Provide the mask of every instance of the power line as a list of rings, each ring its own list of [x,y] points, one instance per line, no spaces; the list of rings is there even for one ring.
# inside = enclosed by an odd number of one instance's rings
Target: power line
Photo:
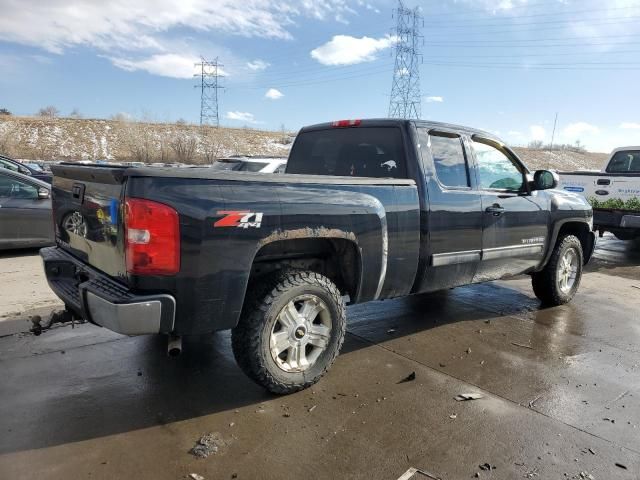
[[[454,12],[433,12],[430,14],[439,18],[450,16],[466,16],[475,12],[495,15],[495,12],[500,11],[505,13],[520,9],[529,9],[533,7],[547,7],[551,6],[557,9],[559,5],[557,0],[547,2],[530,3],[528,2],[520,5],[514,5],[507,9],[494,9],[493,13],[488,12],[487,8],[466,9],[463,11],[458,10]],[[618,7],[593,9],[592,12],[615,10],[623,10],[627,9],[640,8],[640,4],[635,6]],[[540,15],[557,15],[566,13],[570,14],[581,13],[574,11],[565,11],[567,12],[557,11],[551,14],[537,14]],[[526,17],[526,15],[518,15],[518,17]],[[586,13],[586,10],[582,11]]]
[[[417,119],[421,118],[420,72],[418,60],[420,56],[418,44],[420,38],[419,29],[423,24],[423,19],[418,7],[410,9],[404,6],[403,1],[399,0],[398,6],[395,10],[396,17],[396,24],[395,33],[396,39],[394,47],[396,53],[389,109],[389,118],[410,118]]]
[[[640,42],[616,42],[586,43],[546,44],[537,42],[530,40],[535,43],[513,45],[506,42],[503,44],[479,44],[475,42],[467,44],[452,44],[444,42],[428,42],[427,45],[437,47],[460,48],[521,48],[528,47],[537,48],[560,47],[580,47],[603,46],[619,46],[638,45]]]
[[[475,39],[446,41],[447,45],[453,45],[451,46],[459,45],[476,44],[480,43],[484,45],[491,44],[515,44],[534,41],[539,42],[575,40],[588,40],[595,39],[618,38],[640,38],[640,34],[636,33],[634,34],[612,35],[599,35],[564,37],[517,39],[511,39],[507,40],[503,39],[493,40]],[[619,42],[623,44],[627,42]],[[431,41],[427,40],[428,44]],[[445,42],[442,40],[435,40],[440,41]]]
[[[607,65],[600,67],[596,64],[591,65],[552,64],[542,65],[530,64],[522,65],[524,64],[492,63],[475,63],[471,62],[467,63],[447,62],[431,62],[427,61],[423,64],[428,65],[447,67],[477,68],[490,69],[547,70],[575,70],[608,71],[621,71],[640,70],[640,63],[620,65]]]
[[[561,24],[575,22],[577,19],[565,19],[563,20],[556,20],[533,22],[518,22],[505,25],[504,21],[499,23],[485,24],[479,24],[475,21],[464,23],[459,23],[434,25],[434,28],[443,29],[478,27],[494,27],[517,26],[534,26],[554,24]],[[611,17],[604,19],[582,19],[583,22],[589,22],[590,25],[595,25],[617,23],[622,20],[632,21],[640,18],[636,15],[633,16]],[[523,17],[510,17],[516,19],[525,18]]]
[[[201,56],[201,61],[195,64],[196,67],[200,67],[200,73],[193,76],[200,77],[200,84],[194,86],[201,89],[200,125],[214,125],[219,128],[218,90],[222,88],[219,84],[219,80],[222,76],[219,70],[223,65],[219,63],[217,56],[213,62],[207,61]]]
[[[344,76],[344,75],[329,77],[322,77],[314,76],[313,79],[307,80],[298,80],[290,83],[276,84],[271,83],[258,86],[236,87],[229,87],[235,90],[248,90],[263,89],[271,87],[276,88],[286,88],[311,85],[322,84],[332,82],[364,77],[369,77],[376,74],[383,73],[387,74],[392,72],[391,66],[389,65],[382,69],[378,67],[375,69],[365,71],[358,74]]]

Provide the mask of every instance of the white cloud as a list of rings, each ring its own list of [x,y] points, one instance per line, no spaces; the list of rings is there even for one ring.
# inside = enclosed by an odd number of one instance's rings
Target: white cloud
[[[148,53],[160,53],[165,51],[167,42],[176,42],[175,32],[193,40],[193,32],[207,33],[212,32],[250,37],[292,39],[289,29],[299,18],[310,17],[322,20],[342,18],[356,13],[349,7],[350,0],[300,0],[294,3],[275,0],[251,0],[244,2],[233,0],[148,0],[112,0],[90,1],[64,0],[4,0],[2,4],[2,13],[0,17],[0,40],[32,46],[60,54],[67,48],[80,45],[93,47],[103,52],[118,53],[144,50]],[[185,36],[184,30],[190,31]]]
[[[568,125],[564,128],[563,132],[565,137],[577,139],[582,135],[592,135],[597,134],[601,131],[599,128],[593,125],[589,124],[585,122],[577,122]]]
[[[389,35],[377,39],[364,36],[359,38],[347,35],[336,35],[330,41],[311,51],[311,57],[324,65],[351,65],[375,60],[375,54],[380,51],[388,48],[392,46],[395,39]]]
[[[260,71],[264,70],[271,65],[269,63],[262,60],[255,60],[253,61],[247,62],[247,68],[248,68],[253,71]]]
[[[546,131],[544,127],[539,125],[534,125],[530,126],[530,136],[531,140],[537,140],[544,141],[546,136]]]
[[[231,120],[239,121],[247,123],[255,124],[260,123],[255,118],[253,114],[248,112],[232,111],[226,112],[225,118]]]
[[[145,58],[136,60],[124,58],[109,58],[116,67],[129,71],[145,71],[151,74],[168,77],[184,79],[191,79],[196,71],[195,64],[200,61],[198,57],[194,56],[169,53],[167,54],[158,54]],[[219,70],[219,73],[224,73]]]
[[[282,92],[274,88],[269,88],[265,94],[265,98],[276,100],[281,98],[285,95]]]
[[[441,96],[430,96],[426,97],[426,102],[429,103],[440,103],[444,102],[444,98]]]
[[[621,123],[619,128],[624,129],[628,129],[635,130],[640,129],[640,123],[626,122],[622,122],[624,123]]]
[[[523,137],[523,136],[522,132],[513,130],[509,131],[508,130],[508,135],[515,137]]]
[[[515,7],[525,6],[528,2],[528,0],[462,0],[462,2],[471,5],[473,9],[482,8],[494,14],[502,12],[509,12]]]

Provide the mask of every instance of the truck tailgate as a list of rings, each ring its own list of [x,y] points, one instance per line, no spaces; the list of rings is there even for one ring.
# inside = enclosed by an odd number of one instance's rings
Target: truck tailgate
[[[52,201],[54,217],[56,241],[59,246],[77,258],[112,277],[126,281],[126,265],[124,245],[124,230],[122,216],[122,202],[124,198],[125,167],[79,166],[65,164],[52,167],[53,175]]]

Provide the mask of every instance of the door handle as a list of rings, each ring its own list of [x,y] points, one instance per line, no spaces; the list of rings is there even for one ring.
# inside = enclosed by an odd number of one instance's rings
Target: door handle
[[[486,208],[485,212],[493,214],[493,216],[500,216],[503,212],[504,214],[505,209],[498,204],[494,204],[491,206]]]

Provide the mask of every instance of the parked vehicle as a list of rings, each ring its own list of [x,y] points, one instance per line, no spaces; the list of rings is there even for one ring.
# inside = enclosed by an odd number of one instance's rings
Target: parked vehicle
[[[588,199],[594,208],[594,229],[602,234],[608,230],[621,240],[631,240],[640,237],[640,146],[618,148],[614,150],[603,166],[601,171],[586,171],[564,172],[560,173],[560,179],[561,187],[568,191],[578,193]]]
[[[568,303],[579,287],[583,265],[591,258],[595,237],[591,230],[592,209],[583,197],[556,189],[558,176],[548,171],[536,171],[529,181],[529,172],[515,154],[493,135],[477,130],[433,122],[386,120],[342,121],[303,128],[294,142],[284,176],[216,171],[209,168],[191,169],[118,168],[68,165],[54,166],[53,197],[57,247],[41,250],[48,283],[73,314],[123,334],[169,333],[171,353],[180,351],[179,336],[231,329],[233,351],[239,364],[249,377],[272,392],[286,393],[305,388],[318,381],[335,360],[345,337],[345,302],[352,304],[438,290],[526,273],[531,274],[534,293],[548,305]],[[63,226],[70,213],[94,226],[78,234]]]
[[[216,160],[211,166],[214,170],[245,171],[250,172],[273,173],[284,173],[287,161],[287,159],[282,157],[229,157]]]
[[[30,163],[24,164],[4,155],[0,155],[0,168],[2,168],[17,172],[51,184],[52,178],[52,174],[44,170],[35,163]]]
[[[20,248],[49,246],[54,244],[53,225],[50,195],[51,185],[29,176],[7,169],[0,168],[0,250]]]

